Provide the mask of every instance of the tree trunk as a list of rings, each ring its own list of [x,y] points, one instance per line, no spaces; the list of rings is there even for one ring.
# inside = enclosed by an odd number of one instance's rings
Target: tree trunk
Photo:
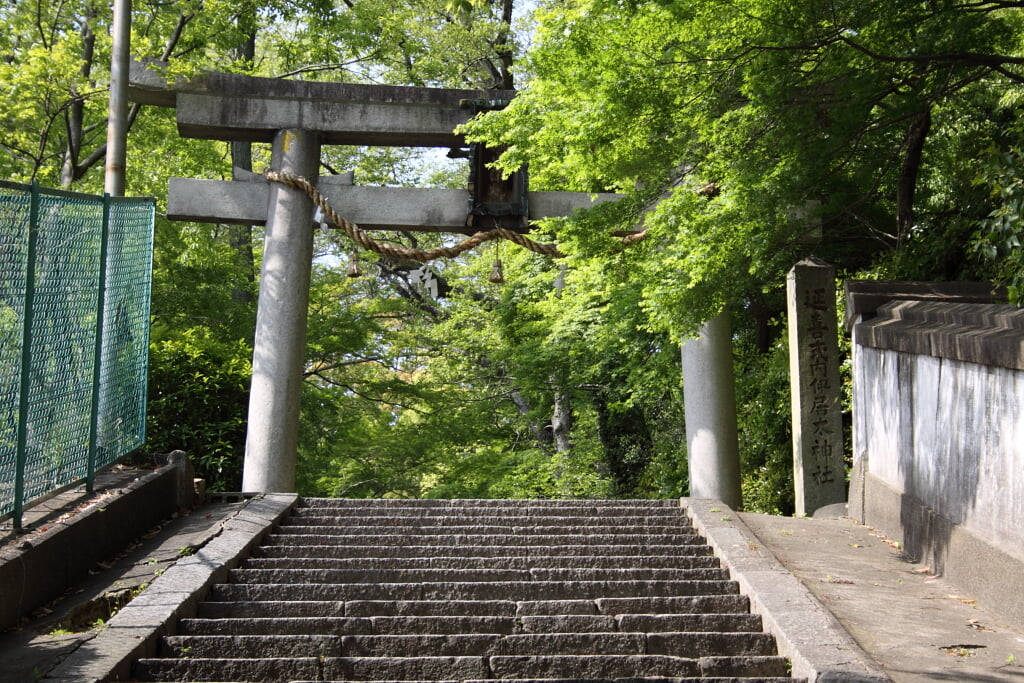
[[[573,422],[573,414],[570,394],[562,382],[552,376],[553,404],[551,426],[554,445],[556,453],[564,453],[571,450],[572,444],[570,439]]]
[[[927,108],[916,116],[911,122],[906,135],[904,159],[897,187],[897,212],[898,238],[900,245],[907,239],[914,224],[913,202],[919,168],[926,139],[931,127],[931,110]]]
[[[232,285],[232,301],[247,304],[255,300],[254,287],[256,279],[252,231],[252,227],[248,225],[229,225],[228,230],[230,244],[236,255],[236,263],[240,269],[243,280]],[[255,55],[256,31],[252,7],[250,3],[240,14],[237,20],[239,28],[246,37],[245,41],[232,51],[235,60],[243,63],[251,68]],[[252,173],[253,167],[251,142],[231,142],[232,167]]]
[[[514,89],[514,80],[512,71],[513,61],[512,47],[509,43],[510,32],[514,8],[514,0],[502,0],[502,27],[496,39],[495,44],[500,62],[500,88],[509,90]]]
[[[540,449],[547,453],[551,452],[553,441],[552,435],[544,429],[542,424],[533,419],[529,419],[530,408],[529,404],[523,396],[514,390],[510,395],[510,399],[522,417],[527,418],[527,425],[530,435],[537,444]]]
[[[61,187],[68,190],[79,176],[78,171],[81,148],[83,141],[85,110],[85,102],[73,88],[71,94],[71,103],[65,115],[66,139],[61,175]],[[81,19],[82,59],[80,74],[86,81],[90,77],[94,59],[96,37],[92,29],[91,23],[95,18],[95,12],[91,6],[87,6]]]

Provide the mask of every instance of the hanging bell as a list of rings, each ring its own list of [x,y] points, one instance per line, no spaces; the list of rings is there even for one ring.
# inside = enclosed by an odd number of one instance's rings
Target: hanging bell
[[[505,282],[502,263],[500,259],[496,258],[493,263],[488,280],[492,283],[497,284],[502,284]]]
[[[363,275],[360,264],[358,254],[357,252],[351,252],[346,270],[346,276],[350,278],[358,278]]]

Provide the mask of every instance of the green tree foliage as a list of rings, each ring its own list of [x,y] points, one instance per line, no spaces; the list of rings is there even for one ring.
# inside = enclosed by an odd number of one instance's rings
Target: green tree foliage
[[[728,308],[734,321],[745,499],[749,509],[792,511],[782,283],[790,265],[811,252],[836,264],[842,274],[915,279],[999,278],[1019,297],[1024,280],[1021,256],[1020,103],[1024,70],[1022,6],[1013,0],[782,3],[775,0],[541,0],[525,38],[512,23],[514,0],[361,0],[152,2],[135,0],[132,54],[162,61],[169,80],[210,69],[284,78],[479,88],[521,88],[513,105],[467,125],[470,137],[508,147],[501,163],[507,170],[529,164],[533,188],[622,192],[627,198],[571,219],[547,220],[537,235],[557,242],[570,257],[558,262],[504,246],[432,266],[438,293],[425,286],[419,263],[361,255],[362,278],[343,276],[353,247],[336,234],[318,237],[311,301],[299,466],[300,491],[325,495],[425,497],[524,497],[675,496],[687,491],[678,343],[712,315]],[[149,450],[190,450],[213,487],[238,487],[260,254],[260,229],[173,223],[159,218],[155,253]],[[89,191],[99,190],[105,138],[110,8],[87,0],[50,4],[30,0],[0,6],[0,83],[10,95],[0,119],[0,175]],[[267,147],[181,140],[171,110],[135,106],[129,140],[128,191],[164,199],[168,176],[230,179],[233,166],[257,169],[269,159]],[[355,170],[357,184],[461,187],[466,168],[421,151],[324,147],[322,173]],[[410,246],[434,246],[451,237],[392,233],[378,236]],[[645,229],[646,239],[623,249],[614,235]],[[503,261],[506,284],[488,282],[494,258]]]
[[[836,264],[842,274],[909,279],[999,278],[1017,285],[1020,277],[1016,155],[1021,133],[1018,103],[1024,78],[1020,4],[1015,2],[812,2],[796,4],[761,0],[730,2],[574,0],[541,3],[535,40],[522,68],[532,79],[508,109],[483,115],[465,128],[471,139],[508,146],[500,164],[508,170],[528,163],[536,186],[626,192],[628,200],[550,226],[583,270],[615,267],[639,312],[636,324],[647,333],[678,341],[723,308],[733,311],[738,367],[738,399],[747,505],[756,509],[790,511],[786,375],[777,321],[784,312],[780,288],[791,264],[812,253]],[[646,229],[646,240],[625,250],[615,247],[611,233]]]
[[[960,248],[943,263],[948,278],[977,273],[962,250],[972,231],[991,208],[971,188],[985,146],[1007,147],[1007,132],[1019,129],[1013,96],[1024,81],[1021,52],[1021,10],[1012,3],[802,3],[798,6],[761,0],[734,2],[617,2],[578,0],[545,4],[526,68],[535,78],[507,110],[489,114],[467,129],[474,136],[510,145],[503,161],[509,169],[527,162],[538,183],[626,191],[639,200],[616,215],[610,224],[621,229],[636,226],[641,205],[649,235],[646,248],[632,250],[630,270],[647,283],[643,300],[654,326],[682,331],[773,282],[800,256],[810,251],[851,270],[867,269],[881,252],[937,251],[932,238]],[[581,232],[595,230],[589,221],[565,224],[560,235],[596,255],[608,245]],[[823,239],[808,247],[808,223],[822,222]]]
[[[153,452],[165,453],[178,449],[186,451],[192,459],[198,476],[205,478],[211,490],[241,490],[241,467],[245,441],[245,422],[251,373],[251,348],[242,342],[221,342],[203,326],[176,332],[171,338],[153,340],[150,350],[150,386],[147,418],[148,448]]]

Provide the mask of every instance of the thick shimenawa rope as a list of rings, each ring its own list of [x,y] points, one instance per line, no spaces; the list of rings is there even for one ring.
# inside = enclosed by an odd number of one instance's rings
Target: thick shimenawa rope
[[[380,242],[372,238],[358,226],[337,213],[315,185],[303,177],[269,169],[263,172],[267,179],[303,192],[319,207],[328,221],[345,232],[354,242],[364,249],[389,257],[408,259],[424,263],[439,258],[453,258],[488,241],[504,239],[536,253],[557,258],[566,257],[556,245],[536,242],[513,230],[501,228],[478,232],[451,247],[439,247],[427,250],[416,249]],[[622,243],[626,245],[642,241],[646,236],[646,230],[622,238]]]

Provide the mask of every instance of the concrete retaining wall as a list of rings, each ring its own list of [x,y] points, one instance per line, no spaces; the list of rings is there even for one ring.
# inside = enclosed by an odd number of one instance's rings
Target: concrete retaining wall
[[[128,485],[116,495],[104,499],[102,505],[89,507],[64,522],[51,523],[46,530],[32,534],[19,544],[0,551],[0,630],[16,625],[22,617],[59,596],[68,588],[83,580],[96,563],[110,558],[125,548],[129,543],[171,516],[183,503],[183,494],[191,501],[192,473],[182,453],[181,458],[171,465],[145,475]]]
[[[904,543],[907,554],[924,562],[979,599],[1024,625],[1024,458],[1024,311],[1007,305],[946,303],[931,301],[895,301],[880,306],[875,315],[854,325],[854,467],[850,495],[850,515]]]

